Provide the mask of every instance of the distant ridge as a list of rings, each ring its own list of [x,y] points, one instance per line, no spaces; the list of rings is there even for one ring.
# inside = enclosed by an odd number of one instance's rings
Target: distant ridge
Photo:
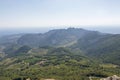
[[[77,50],[82,51],[82,53],[89,57],[96,58],[105,62],[112,63],[120,65],[119,63],[120,53],[119,55],[120,49],[120,34],[110,34],[102,33],[97,31],[93,31],[87,30],[80,28],[69,28],[65,29],[57,29],[51,30],[45,33],[35,33],[27,34],[17,35],[13,35],[7,36],[0,38],[0,44],[2,49],[1,50],[4,48],[12,46],[28,46],[32,48],[36,48],[48,46],[51,47],[64,47],[71,48],[73,50]]]

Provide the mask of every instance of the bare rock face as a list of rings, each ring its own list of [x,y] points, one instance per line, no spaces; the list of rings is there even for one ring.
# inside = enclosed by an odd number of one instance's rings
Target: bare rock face
[[[99,79],[102,80],[120,80],[120,77],[119,77],[115,75],[113,75],[113,76],[105,78]]]

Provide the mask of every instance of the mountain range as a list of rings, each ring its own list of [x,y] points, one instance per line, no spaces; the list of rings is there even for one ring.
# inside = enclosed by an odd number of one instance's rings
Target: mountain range
[[[73,50],[78,49],[84,53],[84,54],[88,56],[97,58],[104,59],[109,62],[112,56],[112,62],[117,61],[118,61],[119,57],[120,45],[120,34],[115,34],[101,33],[97,31],[92,31],[79,28],[69,28],[67,29],[59,29],[51,30],[45,33],[41,33],[35,34],[36,33],[30,34],[21,34],[6,36],[4,36],[0,38],[0,42],[1,48],[6,48],[10,46],[28,46],[33,48],[36,47],[43,47],[47,46],[52,47],[65,47],[73,49]]]
[[[38,64],[42,66],[55,65],[60,65],[64,63],[66,65],[72,65],[76,66],[78,65],[81,67],[89,67],[93,65],[97,64],[97,65],[101,63],[106,64],[110,64],[120,66],[120,34],[115,34],[103,33],[96,31],[87,30],[79,28],[69,28],[67,29],[57,29],[51,30],[45,33],[39,33],[23,34],[19,34],[4,36],[0,38],[0,66],[3,67],[3,66],[7,68],[6,69],[20,68],[20,64],[22,65],[24,62],[25,72],[26,70],[28,62],[30,66],[31,65],[35,65],[34,66]],[[100,72],[96,72],[98,73],[92,74],[94,73],[84,74],[84,76],[92,75],[103,76],[107,76],[102,74],[97,75]],[[21,65],[21,69],[23,69],[22,67]]]

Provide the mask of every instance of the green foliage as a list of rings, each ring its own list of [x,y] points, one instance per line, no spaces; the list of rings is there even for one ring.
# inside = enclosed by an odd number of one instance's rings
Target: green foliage
[[[74,46],[70,47],[73,49],[78,48],[83,51],[86,55],[92,58],[103,61],[103,62],[115,64],[120,65],[119,60],[120,62],[120,56],[119,51],[120,53],[120,46],[119,48],[120,44],[120,36],[119,34],[115,35],[110,34],[104,35],[95,34],[91,34],[87,36],[86,36],[81,39],[79,39],[78,44],[77,42]]]
[[[49,79],[62,80],[89,80],[89,76],[91,76],[99,78],[110,76],[116,74],[116,75],[120,75],[120,71],[118,67],[107,67],[101,66],[102,64],[96,62],[96,61],[89,59],[89,58],[79,54],[76,54],[76,51],[72,52],[72,50],[64,48],[48,48],[48,51],[45,47],[45,50],[43,47],[39,49],[41,49],[46,51],[47,50],[47,53],[45,54],[40,55],[36,56],[37,53],[31,54],[33,53],[26,53],[26,55],[13,56],[13,57],[9,59],[9,60],[10,63],[6,65],[5,65],[7,61],[5,61],[6,59],[6,58],[1,61],[0,70],[0,78],[6,80],[24,80],[29,78],[33,80]],[[14,60],[12,61],[10,61],[10,60]],[[1,63],[3,63],[4,61],[4,64]],[[43,50],[42,52],[44,52]],[[4,69],[3,67],[4,65]]]
[[[113,35],[111,34],[104,34],[94,31],[90,31],[82,29],[68,28],[70,29],[67,29],[53,30],[43,34],[28,34],[21,36],[18,38],[12,38],[12,41],[3,41],[2,46],[0,44],[0,46],[5,48],[0,50],[5,55],[1,54],[0,56],[3,58],[0,58],[0,80],[27,80],[25,79],[38,80],[50,79],[61,80],[89,80],[90,76],[93,80],[98,80],[101,78],[109,76],[116,75],[120,76],[120,66],[119,68],[120,62],[120,53],[119,55],[120,49],[120,35],[118,34]],[[12,42],[16,41],[15,42],[15,43]],[[18,39],[16,40],[13,39]]]
[[[31,48],[27,46],[23,46],[19,48],[16,52],[17,53],[27,53]]]

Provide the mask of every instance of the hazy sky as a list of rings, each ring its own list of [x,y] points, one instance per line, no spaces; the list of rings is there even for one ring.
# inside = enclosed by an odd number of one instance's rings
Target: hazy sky
[[[81,25],[120,25],[120,0],[0,0],[0,28],[16,27],[20,27],[41,26],[59,26],[64,25],[68,26]]]

